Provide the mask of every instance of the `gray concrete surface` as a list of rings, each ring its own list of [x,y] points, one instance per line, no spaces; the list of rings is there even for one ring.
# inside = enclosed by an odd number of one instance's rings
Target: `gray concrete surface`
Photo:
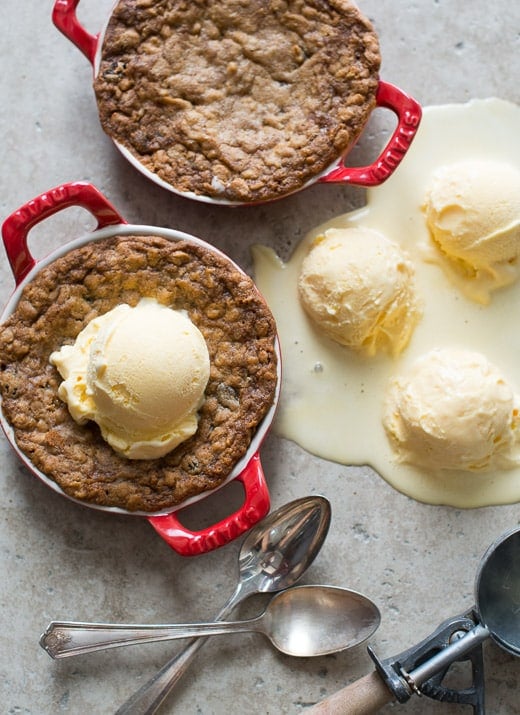
[[[2,436],[0,480],[0,711],[13,715],[112,713],[180,647],[172,644],[148,645],[54,662],[38,646],[39,635],[50,619],[159,622],[211,619],[230,594],[235,580],[238,542],[201,557],[186,559],[173,552],[143,519],[104,514],[70,503],[41,484],[21,466]],[[51,0],[2,0],[0,135],[2,139],[0,214],[2,219],[27,200],[60,183],[80,179],[94,182],[131,222],[173,227],[199,236],[221,248],[248,269],[251,243],[267,243],[286,256],[310,227],[363,204],[363,190],[346,187],[318,186],[273,205],[238,209],[214,207],[176,197],[148,182],[125,162],[100,129],[91,87],[91,69],[85,58],[51,25]],[[422,639],[443,620],[472,606],[474,577],[482,552],[502,531],[520,523],[519,505],[465,511],[416,503],[396,492],[370,470],[327,463],[280,439],[273,430],[261,452],[274,507],[308,493],[324,493],[332,502],[333,518],[328,541],[302,582],[334,584],[360,590],[376,601],[382,612],[382,625],[370,643],[381,657],[391,656]],[[473,97],[497,96],[519,102],[520,9],[518,3],[501,0],[363,0],[360,5],[379,31],[383,58],[381,77],[402,87],[425,105],[464,101]],[[161,711],[194,715],[297,713],[372,669],[366,649],[317,659],[291,659],[276,652],[262,636],[250,634],[211,640]],[[520,713],[519,689],[520,662],[489,641],[485,645],[487,712],[496,715]],[[89,214],[72,208],[38,226],[31,234],[31,248],[37,257],[92,228]],[[193,528],[212,522],[240,500],[240,490],[234,484],[215,497],[191,508],[185,518]],[[419,715],[470,713],[470,709],[416,697],[404,705],[389,705],[383,711]],[[111,0],[82,0],[77,13],[91,33],[98,30],[111,9]],[[356,152],[359,158],[370,155],[372,138],[385,131],[387,119],[377,114]],[[0,262],[0,304],[5,304],[15,285],[4,255]],[[240,609],[245,616],[264,604],[261,599]]]

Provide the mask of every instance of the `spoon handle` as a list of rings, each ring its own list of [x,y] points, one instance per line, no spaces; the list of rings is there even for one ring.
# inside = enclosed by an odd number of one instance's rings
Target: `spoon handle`
[[[193,640],[179,653],[170,660],[148,681],[137,691],[116,711],[116,715],[153,715],[164,701],[170,692],[185,673],[198,651],[208,639],[208,637],[201,637]],[[223,620],[246,595],[241,593],[240,583],[235,591],[217,615],[214,620],[219,621]]]
[[[118,647],[143,643],[148,643],[186,638],[196,636],[206,636],[245,632],[256,630],[260,618],[240,621],[217,621],[213,623],[148,625],[83,623],[71,622],[51,622],[40,640],[40,644],[50,656],[56,659]]]

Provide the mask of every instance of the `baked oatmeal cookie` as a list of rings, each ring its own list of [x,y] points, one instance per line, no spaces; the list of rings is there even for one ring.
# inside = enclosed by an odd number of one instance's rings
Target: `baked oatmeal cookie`
[[[238,202],[256,202],[276,198],[297,190],[343,155],[354,144],[375,104],[380,58],[378,39],[370,23],[349,0],[154,0],[119,0],[113,12],[102,43],[100,63],[94,85],[101,123],[108,135],[127,149],[141,165],[178,191]]]
[[[17,445],[38,469],[57,483],[69,496],[98,505],[118,506],[130,511],[154,512],[177,505],[188,498],[220,485],[229,475],[237,461],[246,453],[254,432],[272,404],[277,381],[274,319],[251,280],[213,250],[184,241],[171,241],[158,236],[120,236],[98,240],[73,249],[41,270],[25,287],[15,311],[0,328],[0,391],[4,415],[13,428]],[[80,331],[93,318],[124,302],[134,306],[142,297],[152,297],[171,308],[185,310],[206,339],[211,363],[210,376],[196,434],[160,459],[136,462],[117,455],[102,437],[94,421],[80,427],[72,418],[65,403],[58,397],[59,373],[49,362],[49,355],[64,344],[72,344]]]

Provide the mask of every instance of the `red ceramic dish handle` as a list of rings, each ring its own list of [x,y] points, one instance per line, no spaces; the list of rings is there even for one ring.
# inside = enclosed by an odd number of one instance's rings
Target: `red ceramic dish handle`
[[[393,173],[404,157],[418,129],[423,111],[417,101],[407,95],[394,85],[380,81],[378,87],[376,98],[377,106],[389,109],[395,113],[398,119],[398,124],[385,148],[373,164],[365,167],[346,167],[341,159],[336,167],[318,180],[321,182],[349,183],[367,187],[380,185]]]
[[[245,468],[236,478],[242,482],[245,492],[245,500],[240,509],[216,524],[203,530],[195,532],[188,529],[181,524],[175,512],[168,514],[147,518],[156,531],[168,544],[172,548],[183,556],[191,556],[198,555],[212,551],[230,542],[247,531],[268,513],[270,506],[270,500],[267,486],[258,453],[255,453]]]
[[[80,24],[76,15],[76,8],[80,0],[56,0],[52,14],[52,19],[56,27],[70,40],[74,43],[94,66],[96,51],[98,40],[98,35],[93,35],[87,32],[84,27]]]
[[[106,226],[126,223],[117,211],[101,193],[92,185],[86,182],[75,182],[58,186],[35,198],[25,204],[7,218],[2,225],[2,235],[5,248],[17,286],[36,263],[28,248],[27,239],[29,231],[38,223],[63,209],[74,206],[82,207],[90,211],[98,222],[97,229]]]

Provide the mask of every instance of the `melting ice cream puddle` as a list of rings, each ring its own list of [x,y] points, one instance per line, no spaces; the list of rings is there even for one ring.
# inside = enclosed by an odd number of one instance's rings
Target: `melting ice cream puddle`
[[[519,107],[503,100],[489,99],[466,103],[425,108],[421,129],[399,170],[382,186],[368,191],[365,208],[339,217],[311,231],[285,265],[270,248],[254,247],[255,280],[276,317],[281,342],[284,370],[280,407],[274,430],[317,456],[347,465],[369,465],[396,489],[422,502],[468,508],[520,501],[520,467],[479,472],[448,470],[435,471],[398,462],[383,426],[383,403],[391,377],[406,375],[419,357],[439,347],[477,351],[499,369],[516,394],[520,394],[520,330],[516,329],[520,307],[520,280],[493,292],[487,306],[471,300],[438,264],[424,260],[431,242],[421,207],[435,171],[446,164],[469,160],[502,161],[520,168]],[[301,265],[315,237],[327,228],[362,227],[376,230],[403,247],[414,264],[418,297],[422,307],[422,316],[406,349],[396,359],[386,355],[366,356],[357,354],[320,333],[305,314],[298,297],[297,283]]]

